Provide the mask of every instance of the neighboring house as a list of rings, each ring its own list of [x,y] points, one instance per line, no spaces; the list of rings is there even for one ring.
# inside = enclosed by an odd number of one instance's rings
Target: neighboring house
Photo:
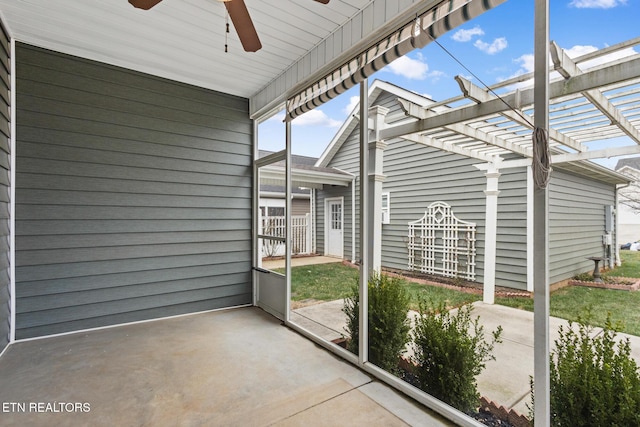
[[[262,215],[271,217],[276,216],[285,216],[285,190],[284,186],[278,185],[260,184],[260,198],[259,205]],[[292,216],[303,216],[311,213],[311,190],[307,188],[294,187],[292,190]],[[292,155],[292,168],[307,167],[313,167],[318,159],[313,157],[297,155]],[[260,158],[273,153],[272,151],[260,150],[259,155]]]
[[[629,177],[632,181],[629,185],[621,188],[619,192],[618,219],[619,226],[618,235],[618,239],[620,244],[630,243],[640,241],[640,157],[620,159],[617,163],[615,169],[619,172]]]
[[[291,169],[292,181],[291,195],[292,225],[291,251],[292,255],[316,253],[316,227],[315,195],[317,190],[327,186],[347,187],[352,182],[354,177],[350,174],[334,168],[314,166],[318,159],[306,156],[292,155],[292,165]],[[260,191],[259,198],[260,228],[262,257],[279,257],[285,255],[284,240],[286,224],[285,211],[285,162],[281,160],[260,168]],[[260,150],[260,159],[265,161],[270,155],[279,154]]]
[[[314,226],[311,205],[312,189],[300,187],[293,187],[291,191],[292,196],[291,205],[293,243],[292,248],[293,254],[312,254],[315,250],[312,232]],[[285,233],[285,186],[279,185],[260,184],[259,204],[262,232],[266,232],[283,237]],[[281,256],[285,255],[284,244],[273,242],[263,241],[262,256]],[[313,167],[317,161],[317,158],[292,154],[292,168]],[[260,150],[258,155],[261,158],[274,153],[270,151]]]
[[[383,178],[381,204],[382,239],[381,268],[408,270],[410,261],[416,263],[415,257],[429,258],[448,251],[450,255],[457,251],[455,262],[447,267],[437,261],[433,270],[450,277],[462,277],[483,283],[487,268],[494,268],[495,285],[532,291],[532,197],[529,166],[501,170],[497,182],[498,197],[495,266],[484,266],[486,232],[485,227],[486,202],[488,195],[488,174],[476,167],[478,160],[397,137],[384,143],[382,168]],[[612,226],[611,217],[616,200],[616,186],[627,181],[621,175],[591,162],[581,161],[574,164],[564,164],[553,168],[549,201],[550,283],[557,282],[594,267],[588,256],[611,256],[612,245],[603,245],[603,237]],[[350,258],[358,251],[358,228],[352,209],[352,188],[326,187],[317,192],[318,232],[317,242],[318,252]],[[408,223],[418,221],[433,202],[446,202],[459,220],[476,224],[475,237],[469,237],[459,229],[458,241],[450,239],[456,250],[443,249],[447,235],[465,225],[448,225],[444,231],[437,231],[432,243],[438,248],[423,247],[421,251],[411,250],[413,243]],[[359,134],[357,117],[351,116],[341,128],[319,160],[317,166],[337,168],[359,176]],[[421,105],[433,104],[431,100],[386,82],[374,81],[370,88],[370,105],[388,107],[387,124],[407,119],[396,100],[400,97]],[[447,205],[437,206],[434,221],[438,227]],[[344,229],[344,234],[334,233],[333,229]],[[467,274],[467,267],[474,270]]]

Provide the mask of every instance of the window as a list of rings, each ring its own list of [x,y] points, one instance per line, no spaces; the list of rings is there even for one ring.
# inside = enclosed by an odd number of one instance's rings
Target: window
[[[382,210],[382,224],[389,224],[390,222],[390,193],[388,192],[384,192],[386,193],[382,193],[382,198],[381,202]]]

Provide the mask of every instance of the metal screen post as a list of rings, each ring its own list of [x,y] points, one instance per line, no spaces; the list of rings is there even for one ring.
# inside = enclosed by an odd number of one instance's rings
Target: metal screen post
[[[285,311],[284,315],[286,323],[290,321],[291,278],[291,233],[292,229],[291,218],[291,197],[292,193],[291,160],[292,145],[291,122],[287,120],[285,127],[286,128],[285,169],[286,180],[285,185],[285,259],[286,291]]]
[[[370,213],[368,200],[369,196],[369,146],[368,123],[368,81],[366,78],[360,85],[360,122],[359,126],[360,140],[360,275],[359,298],[359,363],[364,365],[368,360],[368,282],[370,274],[371,262],[371,252],[369,230]]]

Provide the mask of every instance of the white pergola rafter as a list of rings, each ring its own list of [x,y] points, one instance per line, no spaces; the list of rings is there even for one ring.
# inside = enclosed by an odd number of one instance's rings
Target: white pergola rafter
[[[502,149],[520,154],[527,157],[531,157],[531,151],[523,148],[504,139],[494,135],[462,123],[456,123],[444,127],[447,129],[473,139]],[[403,99],[398,99],[398,101],[407,115],[420,119],[425,119],[429,117],[433,117],[438,114],[430,110],[426,107],[423,107],[410,101]],[[469,149],[465,149],[469,153],[473,153],[473,155],[469,154],[464,154],[472,157],[476,157],[477,151]],[[482,156],[488,157],[483,154]]]
[[[490,163],[495,163],[500,161],[502,159],[497,155],[489,155],[463,148],[451,143],[444,142],[436,138],[418,134],[404,135],[400,138],[416,143],[426,145],[430,147],[440,149],[449,152],[458,154],[485,162]]]
[[[499,98],[489,93],[461,76],[456,76],[455,78],[459,85],[465,97],[471,99],[477,103],[483,103]],[[514,122],[529,129],[533,129],[533,119],[526,114],[520,107],[520,101],[517,95],[520,91],[516,91],[515,105],[504,105],[512,108],[500,112],[501,115]],[[565,135],[550,128],[549,131],[549,139],[555,141],[561,144],[581,152],[588,149],[582,144]]]
[[[602,94],[600,90],[594,89],[582,92],[583,96],[587,99],[610,120],[612,124],[617,126],[637,144],[640,144],[640,133],[608,99]],[[559,47],[555,42],[551,42],[550,52],[554,65],[554,69],[560,73],[565,79],[569,79],[575,76],[583,74],[582,70],[575,63],[567,54],[564,50]]]
[[[416,134],[461,123],[485,121],[489,117],[512,110],[509,106],[515,106],[521,109],[533,106],[534,88],[526,88],[491,99],[480,103],[453,108],[412,122],[389,126],[380,131],[380,137],[385,140],[412,134]],[[625,82],[637,81],[640,76],[640,55],[636,55],[630,59],[599,68],[590,70],[574,76],[567,80],[560,80],[550,83],[549,88],[550,99],[561,100],[580,97],[583,92],[621,84]],[[587,151],[585,146],[581,145],[570,147],[578,151]],[[436,104],[436,106],[446,105],[446,102]],[[605,127],[611,127],[611,123],[607,123]],[[563,141],[558,141],[562,144],[569,146]]]

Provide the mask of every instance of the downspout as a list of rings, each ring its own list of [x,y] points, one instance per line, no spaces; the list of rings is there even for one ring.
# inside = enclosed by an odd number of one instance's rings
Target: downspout
[[[632,185],[630,183],[622,185],[620,184],[616,185],[614,200],[615,205],[614,216],[614,239],[613,244],[615,248],[615,266],[620,266],[621,264],[620,250],[619,239],[619,200],[620,196],[619,191]]]

